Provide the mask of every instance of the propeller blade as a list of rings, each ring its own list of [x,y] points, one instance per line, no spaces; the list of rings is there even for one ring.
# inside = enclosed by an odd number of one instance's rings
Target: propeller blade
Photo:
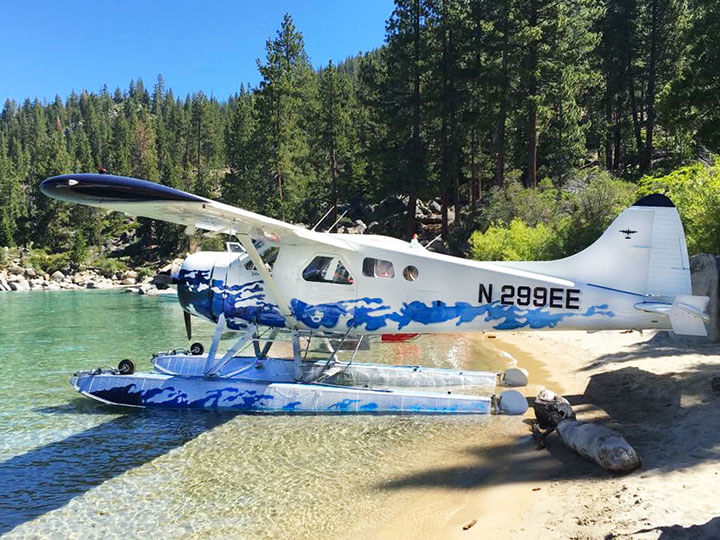
[[[183,311],[184,317],[185,328],[188,341],[192,339],[192,332],[191,315],[187,311]]]

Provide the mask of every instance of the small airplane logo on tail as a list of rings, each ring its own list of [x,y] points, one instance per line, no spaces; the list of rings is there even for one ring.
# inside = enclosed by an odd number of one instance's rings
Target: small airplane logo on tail
[[[632,235],[638,232],[639,231],[634,230],[626,229],[625,230],[621,230],[619,231],[620,233],[625,235],[625,239],[631,239],[631,235]]]

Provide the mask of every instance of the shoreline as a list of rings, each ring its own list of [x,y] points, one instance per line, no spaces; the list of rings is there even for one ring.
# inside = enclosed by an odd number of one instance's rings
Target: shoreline
[[[127,292],[150,295],[158,294],[169,286],[166,278],[180,267],[177,259],[159,268],[154,275],[150,275],[142,269],[130,269],[114,272],[102,272],[92,268],[87,268],[72,272],[63,272],[59,270],[51,273],[38,270],[30,265],[24,265],[20,259],[14,259],[10,265],[0,269],[0,293],[5,292],[55,291],[68,290],[92,290],[123,289]]]
[[[530,333],[497,333],[494,338],[478,337],[492,347],[510,353],[529,373],[529,383],[522,393],[532,399],[543,385],[569,398],[579,420],[597,422],[619,431],[636,449],[643,460],[643,468],[624,476],[609,473],[565,447],[555,434],[547,438],[547,449],[537,450],[526,421],[535,417],[532,410],[503,424],[504,431],[479,444],[468,435],[467,446],[471,456],[446,472],[465,475],[446,485],[407,489],[403,509],[387,512],[393,517],[364,532],[375,538],[621,538],[656,539],[664,533],[705,538],[720,537],[720,511],[714,501],[714,493],[720,490],[720,396],[711,390],[711,379],[720,375],[720,343],[683,348],[654,333],[608,331],[589,334],[582,332],[557,331]],[[443,476],[443,464],[437,465],[435,474]],[[476,520],[470,529],[462,528]]]

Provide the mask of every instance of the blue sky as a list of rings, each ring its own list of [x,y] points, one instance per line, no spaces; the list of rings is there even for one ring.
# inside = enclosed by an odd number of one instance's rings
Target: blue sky
[[[104,82],[112,92],[117,85],[125,91],[131,78],[141,78],[150,90],[160,72],[177,97],[200,89],[223,100],[238,89],[241,82],[255,85],[260,82],[255,59],[264,59],[265,43],[279,28],[284,13],[291,13],[297,27],[304,35],[306,50],[314,66],[325,65],[331,58],[335,63],[360,51],[366,52],[383,44],[386,22],[393,9],[393,0],[318,0],[292,1],[265,0],[253,1],[237,0],[113,1],[41,0],[33,2],[7,2],[1,10],[0,37],[0,107],[7,97],[20,101],[27,97],[52,100],[57,93],[64,98],[72,91],[97,91]]]

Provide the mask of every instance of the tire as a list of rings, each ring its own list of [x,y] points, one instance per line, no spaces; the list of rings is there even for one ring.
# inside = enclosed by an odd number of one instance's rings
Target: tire
[[[135,371],[135,367],[133,362],[129,359],[124,359],[119,362],[118,371],[123,375],[132,375]]]
[[[202,344],[198,342],[196,342],[191,345],[190,349],[190,353],[193,355],[202,355],[204,351],[204,348]]]

